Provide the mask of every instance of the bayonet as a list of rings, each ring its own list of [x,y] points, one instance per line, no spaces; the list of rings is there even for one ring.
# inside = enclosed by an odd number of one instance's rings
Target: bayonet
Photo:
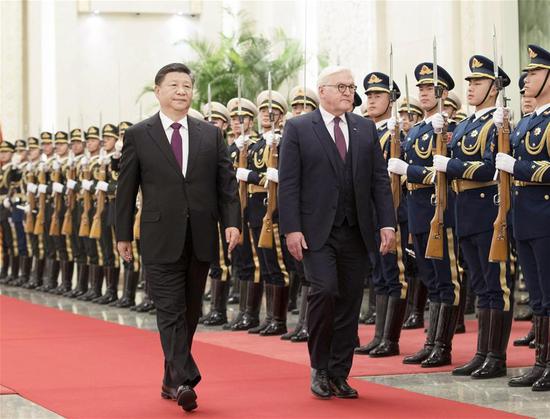
[[[208,116],[208,121],[211,122],[212,120],[212,104],[211,89],[211,85],[209,82],[208,87],[208,92],[207,90],[208,98],[207,96],[208,102],[208,113],[207,118]]]

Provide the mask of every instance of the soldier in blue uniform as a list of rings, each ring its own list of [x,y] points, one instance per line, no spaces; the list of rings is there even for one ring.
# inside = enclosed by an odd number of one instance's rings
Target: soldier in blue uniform
[[[536,391],[550,391],[550,381],[549,321],[550,313],[550,260],[549,256],[550,240],[550,70],[550,52],[537,45],[529,45],[528,49],[530,62],[525,70],[527,74],[525,81],[525,97],[534,97],[537,101],[537,108],[525,122],[518,125],[511,138],[513,151],[511,156],[504,153],[498,153],[496,159],[496,167],[513,175],[514,179],[514,187],[512,203],[513,227],[519,260],[526,282],[530,297],[530,303],[534,316],[535,340],[535,365],[524,374],[510,380],[508,385],[516,387],[531,387]],[[502,123],[505,110],[499,107],[494,115],[494,121],[497,126]]]
[[[427,259],[425,255],[430,231],[430,222],[436,212],[433,203],[435,169],[432,159],[436,144],[435,130],[444,128],[445,120],[437,113],[438,103],[435,95],[433,63],[421,63],[416,67],[415,72],[421,105],[426,114],[425,120],[410,129],[404,147],[404,159],[390,158],[388,165],[388,171],[401,175],[407,175],[407,198],[409,229],[412,236],[419,274],[427,287],[430,301],[429,310],[429,323],[426,340],[423,348],[415,354],[404,358],[404,364],[420,364],[427,368],[451,364],[452,340],[457,323],[460,288],[457,266],[451,263],[450,257],[456,257],[452,235],[453,220],[447,209],[445,216],[444,227],[447,233],[444,237],[443,259]],[[438,66],[438,84],[443,87],[443,101],[454,87],[454,80],[442,67]]]
[[[489,59],[480,55],[474,55],[469,59],[470,75],[465,79],[469,82],[468,93],[468,103],[475,108],[475,113],[458,125],[454,131],[451,143],[451,156],[434,156],[434,166],[437,171],[446,172],[452,183],[453,190],[457,195],[455,202],[456,228],[462,253],[466,263],[472,287],[477,297],[478,317],[478,337],[477,350],[473,359],[466,364],[453,370],[453,375],[469,375],[473,378],[481,379],[498,377],[506,375],[506,353],[513,317],[513,282],[508,262],[489,262],[489,254],[493,233],[493,224],[497,216],[498,209],[494,197],[498,194],[497,183],[494,179],[495,170],[493,155],[498,149],[498,133],[492,119],[498,92],[495,86],[494,63]],[[499,72],[504,87],[510,85],[510,79],[500,67]]]
[[[405,315],[407,286],[405,279],[405,266],[413,263],[406,252],[408,241],[406,198],[400,200],[400,204],[397,210],[397,215],[400,237],[398,241],[398,252],[381,255],[378,251],[374,251],[371,255],[373,269],[372,276],[376,297],[376,307],[375,334],[373,339],[368,344],[355,349],[356,354],[368,355],[372,357],[385,357],[399,354],[399,341],[402,323]],[[390,94],[390,79],[386,74],[379,72],[373,72],[366,75],[363,84],[366,91],[369,117],[376,125],[381,148],[387,161],[390,157],[390,150],[392,135],[398,121],[391,117],[392,105]],[[393,86],[396,92],[396,100],[400,95],[399,88],[394,81]],[[376,236],[378,249],[381,243],[378,230]]]

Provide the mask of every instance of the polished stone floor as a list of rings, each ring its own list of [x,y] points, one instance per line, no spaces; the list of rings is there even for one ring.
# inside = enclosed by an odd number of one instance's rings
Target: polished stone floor
[[[529,389],[508,388],[506,377],[500,379],[483,381],[475,381],[468,378],[454,377],[447,373],[436,374],[432,373],[389,376],[362,377],[362,379],[437,397],[459,401],[538,418],[550,418],[550,393],[535,393]],[[126,309],[119,309],[82,302],[62,297],[5,286],[0,286],[0,294],[17,298],[50,307],[115,323],[145,329],[156,330],[156,317],[145,313],[136,313]],[[17,395],[2,395],[0,399],[0,418],[35,418],[40,419],[58,418],[59,416]],[[207,328],[201,325],[197,332],[219,330],[222,328]],[[229,305],[228,316],[233,316],[237,307]],[[295,324],[297,316],[291,315],[289,319],[290,328]],[[520,369],[510,369],[508,376],[516,375]],[[140,302],[141,292],[137,297]]]

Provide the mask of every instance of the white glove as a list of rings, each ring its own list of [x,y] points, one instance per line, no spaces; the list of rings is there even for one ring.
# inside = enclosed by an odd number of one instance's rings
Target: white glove
[[[42,194],[47,192],[47,185],[45,184],[39,184],[38,187],[38,193],[41,193]]]
[[[275,134],[271,131],[268,132],[263,134],[264,137],[266,141],[266,146],[270,147],[273,145],[277,146],[279,145],[281,136],[279,134]]]
[[[121,157],[121,152],[119,151],[115,151],[112,156],[115,159],[120,159]]]
[[[30,205],[26,204],[22,206],[19,208],[23,210],[25,214],[29,214],[31,211]]]
[[[14,154],[12,158],[12,163],[16,168],[21,162],[22,157],[18,154]]]
[[[504,118],[507,112],[507,109],[503,107],[497,107],[497,108],[493,114],[493,121],[496,127],[500,129],[503,125],[504,121]]]
[[[54,160],[52,163],[52,170],[56,171],[60,169],[61,166],[58,160]]]
[[[242,168],[238,168],[236,172],[236,178],[241,181],[247,182],[248,181],[248,177],[251,172],[251,170]]]
[[[105,156],[100,159],[100,164],[106,166],[110,165],[111,161],[111,160],[110,156]]]
[[[398,158],[390,158],[389,162],[388,163],[388,171],[395,174],[402,175],[406,175],[409,164],[402,160]]]
[[[68,167],[69,166],[73,166],[75,161],[73,156],[71,155],[70,155],[67,160]]]
[[[9,209],[11,206],[11,202],[9,198],[5,198],[3,201],[3,206],[7,209]]]
[[[123,146],[123,142],[120,138],[115,144],[114,149],[115,147],[115,151],[120,153],[122,150]]]
[[[102,181],[98,181],[97,185],[96,183],[96,188],[101,191],[106,192],[108,191],[108,186],[109,186],[107,182]]]
[[[89,159],[85,156],[83,156],[80,160],[80,164],[84,166],[85,164],[86,166],[89,162]]]
[[[434,132],[439,133],[441,132],[445,124],[445,116],[440,113],[436,113],[433,117],[431,121]]]
[[[445,172],[447,171],[447,167],[450,160],[448,157],[440,155],[434,155],[433,158],[433,163],[435,170],[441,172]]]
[[[38,166],[38,170],[40,171],[44,171],[46,170],[46,166],[45,162],[43,162],[41,161]]]
[[[239,150],[241,150],[246,146],[244,145],[248,145],[250,140],[249,136],[245,136],[241,135],[235,141],[235,143]]]
[[[37,188],[38,189],[36,184],[29,182],[27,185],[27,193],[31,193],[35,194],[37,192]]]
[[[387,122],[387,127],[389,131],[393,131],[397,125],[398,123],[401,130],[402,128],[402,121],[401,119],[397,120],[396,119],[395,117],[391,117]]]
[[[77,182],[76,181],[72,179],[69,179],[68,178],[66,187],[67,185],[68,190],[74,190],[77,184]]]
[[[63,184],[62,184],[58,182],[54,182],[52,185],[52,189],[54,193],[59,193],[59,194],[63,193],[63,188],[64,188]]]
[[[497,169],[502,170],[511,174],[515,173],[514,172],[514,167],[516,160],[516,159],[509,155],[508,154],[499,152],[496,156],[496,163],[495,165]]]
[[[81,181],[82,187],[84,189],[87,191],[90,191],[92,187],[93,183],[93,181],[84,179],[84,180]]]
[[[28,162],[26,165],[26,171],[32,171],[33,169],[33,164],[32,162]]]
[[[277,183],[279,182],[278,177],[278,169],[272,168],[267,168],[266,173],[266,179],[271,182]]]

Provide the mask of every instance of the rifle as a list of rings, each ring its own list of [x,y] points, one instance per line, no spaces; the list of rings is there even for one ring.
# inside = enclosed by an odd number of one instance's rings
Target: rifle
[[[38,213],[36,217],[34,228],[34,235],[40,235],[44,233],[44,228],[46,205],[46,193],[39,193],[39,209]],[[44,166],[43,162],[38,175],[38,180],[39,184],[46,184],[46,175]]]
[[[139,240],[140,238],[140,225],[142,210],[142,197],[141,192],[140,192],[137,198],[138,201],[140,205],[135,217],[135,219],[133,229],[134,240]]]
[[[444,223],[444,215],[447,204],[447,180],[446,173],[437,171],[436,174],[435,197],[435,212],[430,224],[430,230],[425,257],[431,259],[443,259],[445,230]],[[434,84],[435,95],[438,101],[438,112],[442,113],[442,97],[443,89],[438,80],[437,57],[437,49],[436,40],[434,36],[433,49],[433,62]],[[437,154],[445,156],[447,151],[447,144],[444,140],[446,136],[445,128],[436,133],[436,149],[434,154]]]
[[[493,233],[489,256],[489,262],[504,262],[508,260],[509,254],[507,223],[507,215],[510,208],[510,185],[511,181],[509,173],[499,170],[498,195],[497,194],[498,208],[498,213],[493,225]],[[505,112],[504,120],[502,127],[498,128],[498,151],[506,154],[510,154],[510,126],[509,115]],[[502,95],[500,96],[501,106],[506,106],[506,97],[502,78],[499,74],[497,62],[496,32],[494,28],[493,35],[495,85],[499,93],[502,90]]]
[[[36,209],[36,199],[35,194],[31,192],[27,192],[27,200],[29,207],[28,211],[25,217],[24,231],[28,234],[33,234],[35,229],[34,212]],[[34,174],[32,170],[27,170],[26,177],[27,183],[35,183],[35,178]]]
[[[67,236],[71,236],[73,231],[73,213],[76,203],[76,195],[74,189],[69,189],[67,195],[67,206],[61,231],[63,235]],[[75,179],[76,175],[76,169],[73,161],[70,166],[67,173],[67,181]]]
[[[90,232],[90,238],[95,239],[100,239],[101,235],[101,226],[102,228],[101,219],[102,215],[104,211],[106,195],[105,191],[99,190],[97,192],[97,200],[96,211],[94,215]],[[100,168],[98,176],[99,181],[106,181],[106,166],[102,161]]]
[[[60,215],[62,203],[62,194],[55,192],[54,197],[54,210],[51,219],[50,229],[49,232],[50,236],[60,236]],[[53,171],[51,176],[52,182],[61,182],[61,167],[59,168]],[[60,167],[62,162],[59,162]]]
[[[271,249],[273,246],[273,214],[277,207],[277,184],[273,182],[268,182],[268,193],[266,214],[263,219],[261,231],[258,246],[261,248],[267,248]],[[272,106],[272,88],[271,71],[268,74],[268,109],[271,126],[271,134],[275,136],[274,118]],[[274,142],[270,147],[267,165],[270,168],[278,168],[278,147]]]
[[[247,206],[247,182],[240,180],[239,183],[239,193],[241,209],[241,218],[244,225],[245,221],[244,212]],[[241,106],[241,80],[240,75],[237,82],[238,94],[238,113],[241,133],[244,137],[243,126],[244,118],[243,118]],[[248,146],[245,141],[242,151],[241,149],[239,155],[238,168],[247,168],[248,152]],[[243,228],[241,231],[239,242],[242,245],[244,242]]]
[[[392,115],[396,121],[398,120],[397,111],[397,92],[394,87],[393,74],[393,47],[390,45],[390,102],[392,105]],[[391,173],[391,188],[394,208],[396,212],[400,204],[401,194],[401,179],[400,175]],[[400,128],[398,122],[391,134],[390,149],[390,158],[400,158],[401,151],[400,148]]]
[[[79,237],[89,237],[90,233],[89,217],[89,213],[91,209],[92,204],[91,199],[91,193],[87,190],[83,190],[83,211],[81,217],[79,231]],[[82,180],[90,180],[90,171],[88,163],[83,166]]]

